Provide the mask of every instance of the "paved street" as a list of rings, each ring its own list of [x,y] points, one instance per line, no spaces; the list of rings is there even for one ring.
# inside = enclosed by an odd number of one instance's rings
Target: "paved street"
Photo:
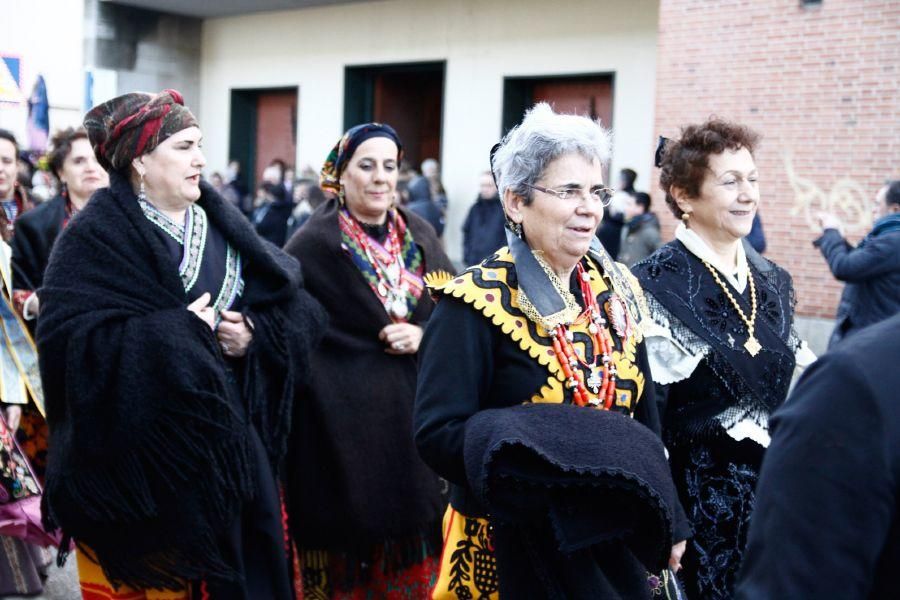
[[[32,596],[28,597],[20,596],[8,596],[5,600],[32,600],[36,598],[46,600],[80,600],[81,596],[78,588],[77,569],[76,562],[74,554],[70,555],[69,559],[63,569],[57,568],[55,564],[55,552],[54,555],[54,563],[51,568],[50,577],[46,583],[44,593],[38,596]]]

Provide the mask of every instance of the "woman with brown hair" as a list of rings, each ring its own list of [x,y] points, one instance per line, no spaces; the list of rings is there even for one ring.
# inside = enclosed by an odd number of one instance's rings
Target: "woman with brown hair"
[[[768,441],[768,417],[784,401],[796,365],[809,363],[811,354],[798,338],[793,326],[794,293],[790,273],[757,253],[742,240],[749,233],[760,201],[759,176],[754,157],[759,135],[739,124],[714,119],[684,128],[680,140],[661,142],[658,159],[660,183],[671,211],[682,220],[673,240],[633,268],[645,293],[652,318],[645,326],[652,377],[667,390],[661,400],[664,440],[668,449],[674,481],[694,531],[683,560],[685,584],[689,598],[718,599],[730,598],[743,555],[759,469]]]

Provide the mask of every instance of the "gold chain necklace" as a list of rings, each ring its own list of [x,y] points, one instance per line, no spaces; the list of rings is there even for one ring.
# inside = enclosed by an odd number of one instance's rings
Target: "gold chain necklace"
[[[748,265],[748,279],[751,295],[751,304],[750,315],[748,318],[726,285],[720,278],[716,270],[709,262],[701,259],[703,263],[708,269],[717,283],[723,291],[747,327],[749,336],[744,346],[748,353],[754,358],[762,348],[754,333],[754,328],[756,315],[757,301],[755,286],[753,277]]]

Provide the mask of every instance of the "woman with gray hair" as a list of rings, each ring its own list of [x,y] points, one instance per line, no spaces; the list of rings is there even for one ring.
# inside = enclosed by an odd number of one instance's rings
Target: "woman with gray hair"
[[[444,518],[444,552],[433,598],[551,597],[555,598],[648,597],[674,591],[669,565],[677,569],[689,529],[676,498],[659,436],[659,422],[640,325],[643,295],[628,270],[612,261],[594,236],[613,191],[604,185],[603,168],[610,154],[609,134],[596,122],[580,116],[555,114],[547,104],[539,104],[492,150],[492,168],[506,213],[508,246],[457,276],[429,277],[427,282],[439,301],[422,342],[415,417],[416,441],[424,461],[451,483],[450,504]]]

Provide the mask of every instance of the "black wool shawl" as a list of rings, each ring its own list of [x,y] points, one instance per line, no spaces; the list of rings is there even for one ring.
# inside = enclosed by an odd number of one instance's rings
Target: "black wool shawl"
[[[295,387],[309,373],[308,354],[321,329],[321,309],[303,289],[298,263],[274,247],[261,241],[241,214],[203,182],[200,203],[212,223],[242,255],[244,282],[242,304],[254,327],[254,337],[245,359],[235,364],[242,387],[238,399],[214,334],[204,322],[186,309],[186,295],[175,264],[152,224],[141,211],[128,181],[113,173],[110,188],[101,189],[57,240],[44,280],[37,337],[50,431],[50,444],[44,502],[44,521],[92,550],[111,582],[139,588],[182,586],[184,580],[237,578],[233,557],[223,555],[217,539],[240,512],[242,502],[254,496],[248,416],[257,429],[272,465],[276,465],[285,451]]]
[[[308,389],[297,400],[288,469],[290,521],[298,544],[303,548],[365,554],[373,545],[390,540],[417,539],[421,549],[421,536],[437,530],[442,505],[437,478],[419,457],[413,443],[412,416],[417,374],[417,356],[387,354],[378,333],[392,321],[355,264],[342,248],[336,201],[321,206],[286,245],[287,252],[300,259],[309,292],[325,307],[331,320],[321,345],[312,357],[313,375]],[[422,251],[426,272],[453,269],[430,225],[416,215],[400,209],[414,240]],[[435,305],[425,290],[408,322],[423,326]]]
[[[491,512],[501,598],[591,599],[596,598],[650,598],[647,573],[660,573],[666,566],[672,544],[673,518],[678,502],[661,441],[651,430],[625,415],[559,404],[530,404],[478,412],[466,422],[465,443],[466,476],[473,491]]]

